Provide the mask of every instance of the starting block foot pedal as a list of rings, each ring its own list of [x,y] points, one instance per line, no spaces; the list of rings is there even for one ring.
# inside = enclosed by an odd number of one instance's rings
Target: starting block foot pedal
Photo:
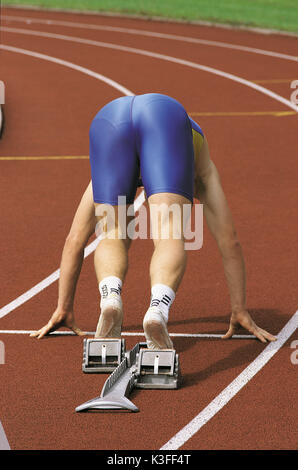
[[[125,339],[115,338],[97,338],[92,339],[84,339],[83,348],[83,357],[82,370],[86,373],[105,373],[114,371],[119,365],[125,357]]]
[[[174,389],[178,388],[180,381],[179,356],[174,349],[164,349],[160,350],[146,349],[140,349],[137,359],[137,380],[135,386],[136,388],[151,389]]]

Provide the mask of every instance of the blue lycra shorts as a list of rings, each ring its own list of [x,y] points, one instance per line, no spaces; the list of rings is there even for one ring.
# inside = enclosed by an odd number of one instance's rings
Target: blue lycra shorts
[[[148,198],[151,194],[167,192],[183,195],[192,202],[193,198],[194,174],[194,157],[192,125],[186,112],[181,104],[169,96],[152,93],[148,94],[118,98],[109,103],[100,110],[93,120],[89,131],[90,145],[90,160],[94,202],[118,205],[118,196],[126,196],[126,203],[131,204],[134,200],[140,176]]]

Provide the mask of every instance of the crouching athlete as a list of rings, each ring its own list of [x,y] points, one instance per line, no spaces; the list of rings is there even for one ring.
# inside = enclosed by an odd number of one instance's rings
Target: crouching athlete
[[[128,252],[131,239],[123,236],[123,229],[118,217],[118,196],[124,196],[127,206],[133,204],[140,178],[147,197],[150,213],[154,205],[179,205],[192,204],[195,196],[203,205],[205,218],[221,254],[231,302],[231,315],[229,328],[223,338],[230,338],[240,325],[263,342],[274,341],[275,337],[255,324],[246,308],[245,265],[241,247],[216,166],[210,157],[207,140],[200,127],[190,118],[181,104],[169,96],[152,93],[118,98],[104,106],[92,121],[89,134],[90,150],[91,180],[81,200],[65,243],[62,255],[57,308],[46,325],[30,335],[40,338],[62,326],[66,326],[79,335],[85,334],[75,323],[73,307],[76,287],[84,257],[84,249],[96,226],[108,212],[108,205],[115,209],[115,222],[109,234],[108,224],[104,224],[105,234],[97,246],[94,257],[95,271],[101,296],[100,311],[95,337],[120,337],[123,319],[122,288],[128,267]],[[167,329],[169,312],[186,268],[186,256],[183,233],[174,226],[173,217],[151,218],[154,247],[150,265],[151,300],[143,319],[143,327],[148,347],[154,349],[174,347]],[[169,233],[168,237],[163,237],[161,233]]]

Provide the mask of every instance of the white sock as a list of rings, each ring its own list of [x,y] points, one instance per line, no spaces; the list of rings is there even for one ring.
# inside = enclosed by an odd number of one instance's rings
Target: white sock
[[[107,299],[112,293],[114,298],[119,298],[119,302],[121,300],[122,280],[115,276],[109,276],[105,278],[99,283],[99,289],[101,296],[101,308],[105,302],[106,298]]]
[[[169,286],[162,284],[156,284],[152,286],[151,293],[151,298],[150,307],[157,307],[161,312],[166,322],[168,322],[169,310],[175,298],[175,293]]]

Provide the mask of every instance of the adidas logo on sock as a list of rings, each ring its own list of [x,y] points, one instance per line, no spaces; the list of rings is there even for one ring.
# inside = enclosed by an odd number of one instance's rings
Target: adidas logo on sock
[[[167,306],[168,306],[171,300],[169,296],[165,294],[161,300],[162,304],[163,303]]]
[[[113,292],[117,294],[118,296],[119,294],[120,296],[121,292],[120,286],[117,288],[111,288],[110,290],[112,294]]]
[[[151,299],[151,301],[150,306],[153,307],[157,307],[159,305],[160,301],[159,299],[153,299],[155,298]]]
[[[103,285],[102,288],[102,292],[101,294],[103,298],[106,298],[108,296],[108,292],[107,285]]]

